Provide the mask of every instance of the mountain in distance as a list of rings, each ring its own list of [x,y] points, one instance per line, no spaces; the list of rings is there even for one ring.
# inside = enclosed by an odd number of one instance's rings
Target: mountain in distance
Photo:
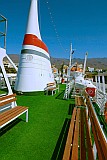
[[[107,71],[107,58],[88,58],[87,61],[87,67],[91,67],[97,69],[106,69]],[[55,58],[51,57],[51,64],[56,66],[56,68],[60,69],[63,64],[66,65],[70,64],[69,63],[69,59],[63,58]],[[8,54],[8,55],[12,60],[14,63],[19,63],[19,56],[21,55],[17,54]],[[73,63],[76,62],[79,64],[83,64],[84,63],[84,59],[77,58],[75,59],[74,57],[73,62]]]

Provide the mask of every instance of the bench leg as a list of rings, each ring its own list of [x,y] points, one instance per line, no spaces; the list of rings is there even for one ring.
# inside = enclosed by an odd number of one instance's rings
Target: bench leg
[[[56,91],[55,89],[55,93],[56,95]]]
[[[26,112],[26,122],[28,122],[28,109]]]
[[[47,91],[47,96],[48,94],[48,89]]]
[[[52,97],[53,95],[53,89],[52,91]]]

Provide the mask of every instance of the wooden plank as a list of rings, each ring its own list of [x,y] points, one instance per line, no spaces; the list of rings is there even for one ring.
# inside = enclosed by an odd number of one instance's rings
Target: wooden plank
[[[0,114],[0,128],[4,127],[6,125],[15,119],[18,118],[18,117],[26,112],[26,123],[28,120],[28,107],[20,106],[15,106],[15,107],[5,111],[1,113]],[[1,97],[0,98],[0,106],[6,106],[6,108],[8,104],[10,106],[12,102],[15,102],[16,100],[16,96],[15,98],[16,94],[10,94],[12,95],[8,95]]]
[[[83,109],[81,109],[80,116],[80,160],[86,160],[86,153],[85,140],[85,131],[84,128],[85,130],[84,125],[84,118]]]
[[[84,110],[84,121],[86,125],[85,124],[86,130],[86,138],[87,146],[88,156],[88,160],[94,160],[94,156],[92,143],[91,139],[89,126],[88,121],[88,117],[86,113],[86,110]]]
[[[80,112],[80,108],[78,108],[77,111],[76,121],[74,133],[74,137],[73,141],[72,150],[71,160],[78,160],[78,145],[79,131],[79,126]]]
[[[15,107],[1,113],[0,114],[0,120],[6,117],[7,115],[13,113],[11,112],[17,110],[17,107],[20,107],[18,106]]]
[[[56,89],[56,87],[51,87],[53,88],[49,88],[46,90],[51,91]]]
[[[56,83],[49,83],[48,82],[47,87],[52,86],[56,85],[54,84]]]
[[[77,107],[77,96],[75,96],[75,104]]]
[[[0,107],[4,106],[8,104],[16,101],[18,99],[14,96],[16,96],[16,94],[10,94],[12,95],[8,95],[1,97],[0,98]]]
[[[95,131],[95,124],[93,122],[91,122],[92,123],[92,131],[94,136],[94,140],[95,140],[96,148],[97,148],[97,153],[98,153],[98,156],[100,160],[104,160],[103,153],[101,149],[101,147],[98,141],[97,132]],[[91,119],[91,118],[90,118]],[[91,121],[92,121],[92,120]]]
[[[7,95],[0,97],[0,101],[14,97],[16,97],[16,94],[10,94],[12,95]]]
[[[18,106],[16,107],[11,109],[11,114],[9,111],[9,114],[7,110],[5,116],[3,116],[5,114],[2,114],[2,115],[2,119],[0,114],[0,126],[6,123],[7,122],[21,113],[27,110],[27,108],[25,107]]]
[[[88,97],[89,96],[86,96],[87,100],[87,103],[89,111],[90,118],[92,126],[92,129],[94,136],[95,141],[98,154],[99,158],[103,160],[104,159],[106,159],[107,155],[107,144],[105,140],[99,125],[95,115],[94,112],[93,108],[92,107],[91,103]]]
[[[92,130],[94,136],[94,140],[96,145],[98,156],[100,160],[103,160],[104,157],[102,157],[102,152],[101,147],[98,140],[98,135],[96,129],[96,123],[95,125],[94,121],[91,109],[90,107],[91,105],[89,101],[89,99],[87,99],[88,111],[91,122]]]
[[[75,102],[76,106],[85,106],[84,103],[83,97],[79,96],[76,96],[75,98]]]
[[[10,99],[6,99],[6,101],[0,102],[0,107],[4,106],[8,104],[16,101],[17,99],[14,97]]]
[[[83,97],[81,97],[80,96],[81,106],[85,106]]]
[[[63,156],[63,160],[69,160],[70,156],[71,146],[73,139],[73,134],[75,123],[76,112],[76,108],[74,108],[71,120],[69,129],[66,143],[64,152]]]

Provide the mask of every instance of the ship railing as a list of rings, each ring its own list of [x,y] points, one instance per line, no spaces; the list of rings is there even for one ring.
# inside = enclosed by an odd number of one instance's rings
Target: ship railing
[[[69,81],[71,82],[66,83],[66,89],[65,90],[63,99],[69,99],[71,91],[72,90],[74,85],[74,81]]]
[[[105,103],[107,102],[107,94],[102,92],[101,90],[97,89],[96,91],[96,95],[95,100],[100,109],[100,113],[101,115],[104,114]]]
[[[67,138],[63,155],[63,160],[67,160],[72,159],[72,160],[77,159],[86,159],[95,160],[99,159],[102,160],[106,160],[107,158],[107,138],[100,123],[96,113],[93,106],[92,102],[92,98],[90,98],[88,94],[86,92],[81,96],[75,96],[75,104],[76,106],[74,108],[71,120],[69,127]]]
[[[105,134],[102,126],[98,118],[92,103],[91,98],[87,95],[89,94],[85,93],[85,100],[87,109],[88,121],[90,128],[91,136],[92,134],[94,138],[92,138],[92,143],[94,154],[94,159],[97,159],[97,155],[99,159],[106,159],[107,155],[107,138]]]

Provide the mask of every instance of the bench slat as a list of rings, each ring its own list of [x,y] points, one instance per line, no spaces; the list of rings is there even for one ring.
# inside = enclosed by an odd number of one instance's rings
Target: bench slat
[[[85,134],[84,121],[84,111],[85,110],[81,109],[80,116],[80,159],[82,160],[86,160],[86,153],[85,140]]]
[[[52,87],[47,89],[49,91],[51,91],[56,89],[56,87]]]
[[[8,115],[10,115],[14,112],[21,109],[28,108],[26,107],[21,106],[17,106],[15,107],[1,113],[0,114],[0,120],[7,116]]]
[[[69,129],[66,143],[63,157],[63,160],[69,160],[71,147],[72,142],[73,138],[73,134],[74,124],[76,113],[76,108],[74,108],[71,120]]]
[[[12,95],[8,95],[0,97],[0,101],[8,99],[14,97],[16,97],[16,94],[10,94]]]
[[[16,94],[12,94],[10,95],[6,95],[2,97],[0,97],[0,107],[2,107],[2,109],[0,109],[4,112],[0,113],[0,129],[11,122],[17,118],[21,115],[25,113],[26,113],[26,122],[28,122],[28,107],[20,106],[15,106],[12,108],[12,102],[14,102],[15,104],[16,105],[16,101],[17,100],[16,95]],[[11,109],[9,109],[10,106]],[[5,109],[7,109],[8,107],[8,110]]]
[[[16,101],[18,99],[14,97],[10,99],[5,100],[7,101],[0,102],[0,107],[4,106],[5,105]]]
[[[84,102],[83,97],[77,96],[75,98],[75,102],[76,106],[84,106]]]
[[[86,110],[84,110],[84,120],[86,121],[84,121],[86,125],[85,124],[86,130],[86,140],[87,144],[88,158],[90,160],[94,160],[94,156],[92,144],[90,132],[88,121],[88,117],[86,113]]]
[[[78,145],[79,131],[79,127],[80,113],[80,108],[78,108],[77,111],[76,121],[74,134],[74,138],[73,142],[72,151],[71,160],[78,160]]]
[[[0,115],[0,126],[1,126],[7,122],[15,117],[21,113],[27,110],[29,108],[26,107],[18,106],[16,107],[11,109],[1,114]],[[11,110],[11,114],[10,111]]]

